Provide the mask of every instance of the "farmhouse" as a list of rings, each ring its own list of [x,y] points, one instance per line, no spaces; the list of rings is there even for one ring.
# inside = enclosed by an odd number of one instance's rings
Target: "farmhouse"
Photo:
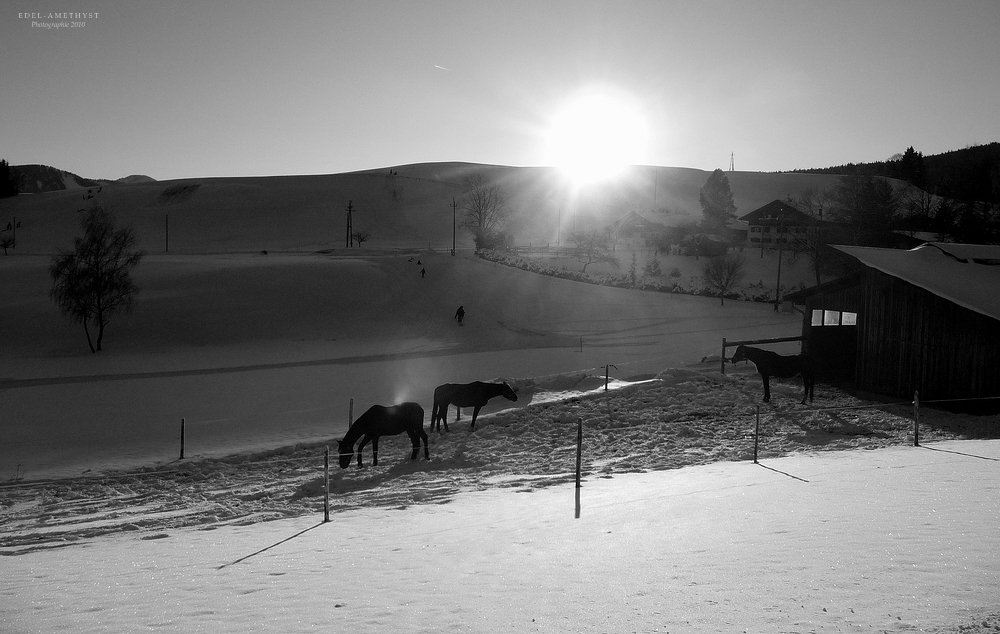
[[[749,243],[751,247],[770,248],[778,248],[780,244],[784,244],[796,242],[804,242],[810,228],[816,226],[818,221],[809,215],[780,200],[775,200],[739,218],[749,226]]]
[[[1000,395],[1000,246],[930,243],[907,250],[848,246],[834,247],[862,264],[858,273],[785,296],[786,301],[805,305],[803,325],[803,350],[812,354],[824,378],[852,379],[859,393],[879,394],[909,400],[919,390],[920,400],[983,399]],[[982,401],[969,407],[996,407],[997,401]]]
[[[631,211],[616,222],[622,236],[640,236],[645,237],[659,235],[667,232],[668,228],[664,224],[650,220],[634,211]]]

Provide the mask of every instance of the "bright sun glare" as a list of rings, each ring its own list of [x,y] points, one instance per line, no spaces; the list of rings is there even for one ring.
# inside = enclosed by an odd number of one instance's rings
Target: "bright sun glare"
[[[611,178],[618,174],[625,166],[639,162],[643,152],[647,132],[644,119],[640,111],[624,97],[607,91],[591,91],[579,95],[567,103],[553,118],[548,135],[548,151],[550,163],[561,170],[578,186]]]

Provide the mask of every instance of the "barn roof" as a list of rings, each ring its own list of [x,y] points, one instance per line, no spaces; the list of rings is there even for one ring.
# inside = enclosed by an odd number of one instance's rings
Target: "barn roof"
[[[1000,246],[941,243],[927,243],[909,250],[851,246],[834,246],[839,250],[854,257],[867,266],[907,282],[961,306],[1000,321]]]

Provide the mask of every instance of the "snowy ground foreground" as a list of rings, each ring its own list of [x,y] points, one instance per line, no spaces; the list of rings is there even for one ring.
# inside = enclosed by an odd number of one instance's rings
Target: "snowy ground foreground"
[[[588,478],[581,492],[582,515],[575,520],[573,484],[539,488],[524,480],[515,488],[462,492],[443,504],[409,504],[344,511],[324,525],[316,515],[250,525],[121,534],[75,547],[4,558],[0,595],[0,618],[9,632],[283,632],[338,631],[369,632],[994,632],[1000,574],[1000,507],[996,488],[1000,441],[944,441],[926,446],[802,454],[760,462],[725,462],[673,470]]]
[[[912,409],[905,404],[874,407],[821,384],[814,407],[798,405],[798,383],[775,385],[773,403],[762,409],[761,465],[751,463],[754,413],[760,394],[760,380],[741,365],[735,375],[692,369],[665,370],[654,382],[491,414],[470,433],[464,420],[448,434],[432,434],[431,461],[409,461],[406,441],[384,439],[379,466],[332,471],[332,522],[322,523],[322,446],[302,445],[263,453],[180,463],[143,474],[106,475],[0,488],[0,553],[4,571],[0,585],[0,619],[12,632],[105,631],[305,632],[315,630],[473,632],[576,631],[764,632],[951,631],[962,625],[992,632],[1000,602],[1000,498],[996,484],[1000,460],[1000,440],[946,440],[996,437],[997,419],[921,410],[923,448],[912,448]],[[574,520],[575,425],[584,421],[582,518]]]

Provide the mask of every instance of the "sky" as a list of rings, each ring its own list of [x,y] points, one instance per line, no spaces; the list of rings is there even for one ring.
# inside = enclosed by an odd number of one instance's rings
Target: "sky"
[[[113,179],[139,173],[161,180],[194,177],[338,173],[423,162],[460,161],[521,166],[550,165],[560,160],[553,138],[575,138],[561,153],[620,153],[627,163],[698,168],[776,171],[883,160],[912,146],[927,155],[1000,140],[1000,3],[995,0],[763,1],[410,0],[406,1],[214,0],[202,3],[153,0],[1,0],[0,17],[0,157],[12,164],[47,164],[90,178]],[[618,124],[591,118],[566,133],[566,111],[597,94],[618,105],[603,112]],[[634,138],[620,149],[607,145],[628,134]]]

